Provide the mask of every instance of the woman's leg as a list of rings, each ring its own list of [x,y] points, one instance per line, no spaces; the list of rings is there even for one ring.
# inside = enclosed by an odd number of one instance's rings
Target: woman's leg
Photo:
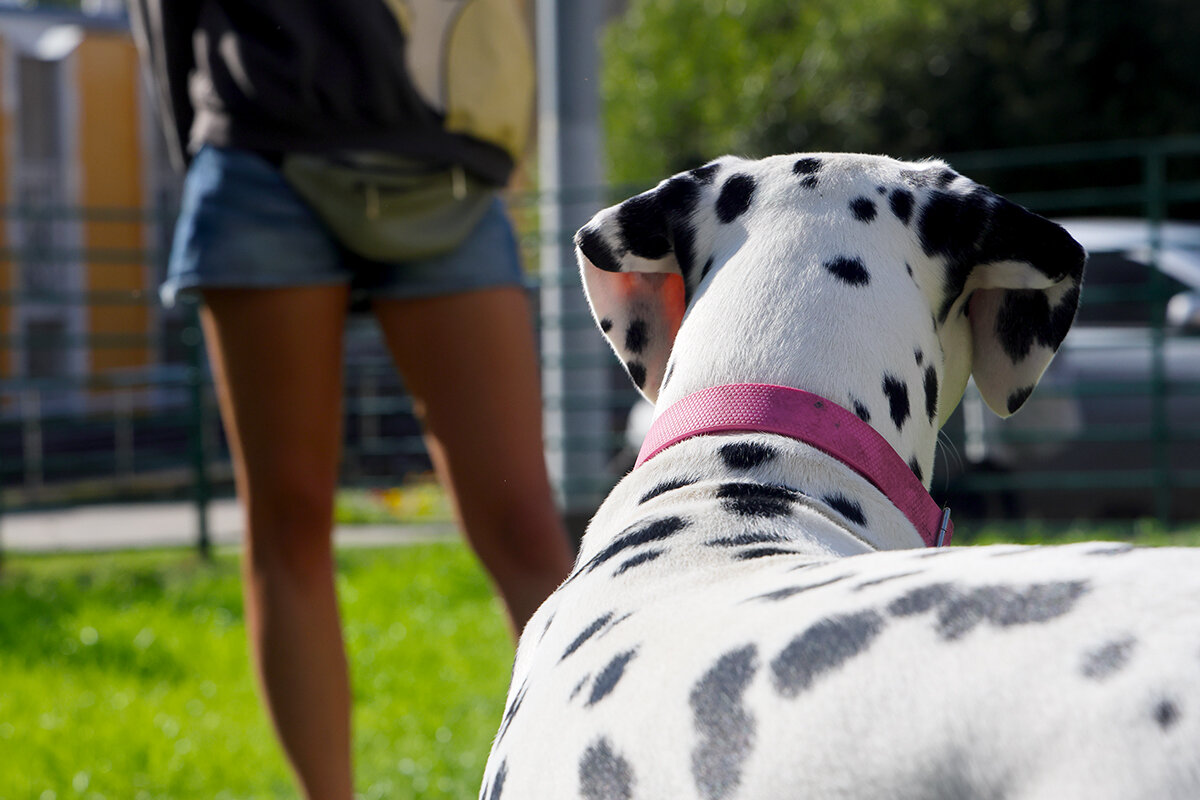
[[[518,634],[537,607],[569,572],[572,560],[569,544],[551,493],[544,460],[539,376],[528,300],[521,288],[504,287],[419,299],[379,299],[374,307],[388,346],[424,421],[428,451],[445,488],[451,492],[465,534],[495,581],[508,610],[512,626]]]
[[[335,591],[331,540],[333,504],[341,442],[342,336],[348,292],[344,286],[276,289],[222,289],[205,291],[202,317],[221,410],[234,461],[236,486],[245,511],[244,587],[246,616],[252,653],[268,711],[307,799],[348,800],[353,796],[350,754],[350,693]]]

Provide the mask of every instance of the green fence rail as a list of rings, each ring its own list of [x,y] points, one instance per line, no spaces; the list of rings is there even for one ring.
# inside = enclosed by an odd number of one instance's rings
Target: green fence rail
[[[963,154],[948,158],[953,167],[1038,212],[1065,220],[1091,219],[1092,229],[1124,224],[1143,245],[1092,255],[1096,279],[1086,279],[1079,322],[1028,408],[1006,423],[991,418],[971,391],[947,426],[933,491],[969,513],[994,509],[1043,516],[1147,515],[1166,520],[1200,516],[1200,334],[1169,323],[1164,309],[1177,293],[1200,290],[1200,225],[1186,221],[1200,219],[1200,136]],[[162,309],[156,301],[173,214],[163,210],[0,206],[7,233],[0,251],[0,515],[47,507],[133,499],[190,498],[197,508],[197,545],[209,547],[205,510],[211,498],[231,492],[229,461],[194,312],[191,308]],[[341,480],[348,486],[387,486],[429,467],[412,409],[370,319],[354,318],[346,334],[346,438]],[[625,420],[637,397],[613,358],[564,352],[546,360],[565,370],[611,368],[614,392],[603,399],[572,390],[545,396],[548,409],[607,411],[608,427],[548,438],[547,450],[584,448],[603,453],[604,471],[571,479],[603,492],[630,464]],[[572,232],[539,229],[535,210],[546,198],[527,193],[509,198],[528,266],[531,297],[538,300],[537,248],[545,237],[569,237]],[[71,226],[137,226],[143,245],[89,247]],[[559,200],[605,204],[646,187],[605,187]],[[591,330],[588,314],[541,314],[540,326]],[[127,282],[116,288],[110,279],[119,270]],[[1098,276],[1112,270],[1117,282],[1108,285]]]

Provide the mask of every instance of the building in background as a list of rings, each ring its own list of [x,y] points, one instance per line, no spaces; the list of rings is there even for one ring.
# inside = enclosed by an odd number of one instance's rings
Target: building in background
[[[120,2],[91,2],[78,11],[27,10],[0,6],[0,386],[0,417],[52,414],[78,415],[112,408],[115,387],[149,383],[136,377],[164,360],[165,326],[171,325],[153,299],[177,191],[177,179],[171,172],[139,69],[136,52]],[[154,401],[152,388],[146,388],[132,398],[126,390],[118,402],[143,406]]]

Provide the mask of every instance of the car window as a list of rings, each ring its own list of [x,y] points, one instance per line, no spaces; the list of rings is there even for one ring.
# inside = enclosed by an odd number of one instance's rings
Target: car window
[[[1162,280],[1158,288],[1151,282],[1152,272],[1146,264],[1126,258],[1122,253],[1089,253],[1076,324],[1099,326],[1142,326],[1151,324],[1153,317],[1152,313],[1157,307],[1159,315],[1170,296],[1189,289],[1185,284],[1161,272]]]

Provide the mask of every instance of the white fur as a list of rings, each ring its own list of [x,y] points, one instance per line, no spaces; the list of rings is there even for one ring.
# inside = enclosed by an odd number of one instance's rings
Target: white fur
[[[621,481],[598,511],[583,541],[575,572],[530,620],[518,647],[508,705],[482,784],[482,800],[797,798],[1022,798],[1200,798],[1200,555],[1190,550],[1131,550],[1099,543],[1044,548],[990,547],[930,550],[890,501],[849,468],[807,445],[769,434],[699,436],[668,449]],[[612,321],[609,337],[623,362],[638,356],[650,363],[645,391],[663,406],[694,390],[730,382],[776,383],[807,389],[843,405],[866,404],[875,428],[929,476],[938,425],[953,408],[972,369],[1003,414],[1005,396],[1040,376],[1053,350],[1038,343],[1014,362],[993,324],[1009,289],[1043,289],[1053,309],[1078,285],[1078,273],[1050,281],[1031,261],[981,262],[959,297],[945,297],[944,262],[923,248],[917,218],[935,189],[921,189],[907,225],[875,189],[904,187],[901,170],[945,170],[943,165],[823,154],[816,190],[800,186],[791,156],[754,162],[723,158],[691,212],[700,264],[712,255],[714,265],[679,318],[667,276],[679,269],[673,253],[652,261],[626,256],[615,209],[602,212],[587,228],[607,242],[621,269],[606,272],[581,255],[584,278],[598,320]],[[937,370],[940,390],[932,422],[918,390],[912,397],[912,419],[897,428],[878,384],[890,372],[912,384],[930,364]],[[726,224],[711,211],[724,181],[739,172],[758,180],[750,210]],[[872,276],[866,286],[847,286],[821,265],[840,254],[860,257]],[[774,537],[783,554],[740,559],[757,545],[730,544],[745,536]],[[744,469],[721,454],[732,444],[774,455]],[[860,195],[876,201],[878,216],[868,225],[847,214],[847,202]],[[640,354],[625,350],[625,329],[640,318],[652,333]],[[613,552],[630,535],[673,520],[677,531]],[[748,514],[727,496],[740,486],[765,503]],[[955,195],[979,188],[963,177],[948,174],[940,191]],[[786,514],[771,511],[771,498],[787,492]],[[950,300],[946,322],[935,326],[930,317]],[[862,524],[845,514],[846,498],[858,505]],[[670,480],[684,485],[644,498]],[[658,392],[668,358],[672,375]]]

